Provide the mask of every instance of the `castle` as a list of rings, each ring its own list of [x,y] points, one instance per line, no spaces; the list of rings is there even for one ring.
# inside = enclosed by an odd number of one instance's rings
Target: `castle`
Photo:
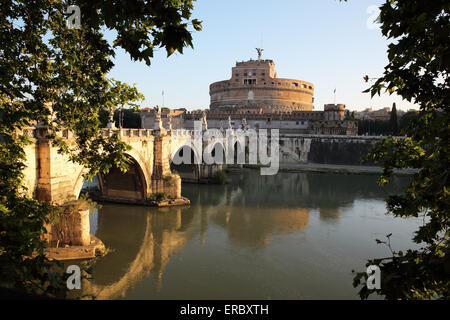
[[[312,83],[291,79],[277,78],[274,61],[270,60],[251,60],[244,62],[237,62],[235,67],[232,68],[232,75],[231,79],[214,83],[210,85],[210,98],[211,96],[210,110],[214,112],[247,108],[249,110],[262,108],[266,112],[273,112],[312,111],[314,99],[314,88]]]
[[[231,125],[234,129],[241,128],[264,129],[279,129],[281,133],[304,134],[357,135],[357,126],[355,122],[345,120],[345,104],[326,104],[323,111],[314,111],[314,87],[312,83],[300,80],[282,78],[278,78],[273,60],[261,60],[262,49],[258,49],[258,60],[239,62],[232,69],[231,79],[212,83],[210,87],[210,110],[200,110],[188,112],[184,109],[171,110],[163,108],[162,115],[163,126],[172,129],[194,129],[194,121],[200,121],[206,117],[208,128],[226,129]],[[155,111],[149,108],[141,109],[141,128],[153,129],[155,124]]]

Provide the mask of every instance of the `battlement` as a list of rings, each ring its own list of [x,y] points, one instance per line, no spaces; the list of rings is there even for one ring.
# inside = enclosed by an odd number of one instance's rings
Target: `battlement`
[[[269,59],[259,60],[253,60],[251,59],[247,61],[236,62],[236,67],[248,66],[263,65],[261,64],[275,65],[274,61]]]

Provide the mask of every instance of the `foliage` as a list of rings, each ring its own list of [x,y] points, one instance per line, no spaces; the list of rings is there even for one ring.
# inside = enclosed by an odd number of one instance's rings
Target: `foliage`
[[[381,135],[385,136],[389,135],[391,131],[390,126],[389,120],[384,120],[378,119],[374,120],[368,119],[359,119],[357,120],[358,126],[358,135],[364,135],[366,134],[374,136],[375,135]]]
[[[160,202],[165,200],[169,197],[168,196],[166,193],[162,192],[163,193],[155,193],[150,195],[149,198],[150,201]]]
[[[59,223],[61,215],[70,215],[76,213],[80,211],[89,210],[92,214],[96,208],[100,209],[101,205],[98,204],[89,198],[88,194],[85,193],[80,195],[79,199],[76,199],[65,202],[62,206],[53,206],[50,210],[48,215],[50,224]]]
[[[141,128],[141,123],[140,112],[133,109],[125,109],[121,110],[115,110],[113,118],[116,127],[119,128],[120,113],[122,113],[122,128],[133,128],[137,129]],[[102,110],[99,114],[99,118],[103,127],[107,127],[106,126],[108,122],[109,112],[106,110]]]
[[[391,250],[392,257],[370,260],[368,264],[379,265],[382,273],[381,290],[369,290],[362,279],[367,279],[367,273],[358,273],[354,279],[354,286],[361,286],[359,293],[361,298],[366,298],[375,292],[389,299],[429,299],[450,297],[450,228],[450,187],[449,182],[450,160],[450,131],[449,106],[450,92],[449,81],[450,55],[448,38],[450,33],[450,3],[446,0],[415,0],[386,0],[381,7],[380,18],[382,34],[391,40],[388,49],[389,62],[382,77],[368,90],[373,96],[382,92],[397,93],[405,99],[416,103],[421,107],[416,117],[404,132],[409,136],[405,139],[389,137],[375,146],[368,158],[376,162],[383,161],[383,173],[378,182],[385,184],[389,182],[394,168],[416,168],[420,171],[412,177],[412,181],[403,194],[387,198],[387,210],[396,217],[422,217],[423,223],[415,233],[413,240],[421,248],[404,252]]]
[[[396,136],[405,134],[405,129],[410,126],[416,117],[417,112],[413,111],[409,111],[401,116],[399,116],[397,121],[392,120],[374,119],[357,119],[358,129],[358,135],[377,135],[387,136],[392,135]],[[397,127],[395,127],[395,122],[397,123]]]
[[[228,178],[226,172],[222,170],[220,170],[213,174],[212,182],[218,184],[224,184],[226,183]]]
[[[123,115],[123,110],[124,106],[129,106],[133,107],[133,111],[138,111],[138,105],[134,103],[137,100],[143,100],[145,97],[140,93],[139,93],[134,84],[132,87],[126,84],[115,80],[110,80],[111,88],[109,88],[108,92],[111,96],[111,98],[106,106],[109,111],[113,111],[117,106],[120,108],[118,114],[117,127],[122,128],[124,120]],[[115,112],[112,114],[115,115]]]
[[[399,131],[401,135],[404,135],[407,131],[410,125],[417,119],[418,113],[418,112],[414,110],[406,112],[403,116],[402,115],[399,119]]]
[[[355,114],[354,116],[354,111],[352,112],[351,113],[348,109],[347,111],[346,109],[345,114],[344,120],[352,121],[356,121]]]
[[[107,78],[107,74],[114,66],[114,48],[123,48],[133,60],[144,61],[148,66],[156,48],[165,48],[168,56],[177,51],[182,53],[185,46],[192,46],[191,26],[199,32],[202,23],[192,18],[193,0],[166,1],[162,0],[140,0],[114,1],[91,0],[76,1],[81,11],[81,25],[79,29],[68,29],[64,13],[69,3],[65,1],[2,0],[0,4],[0,141],[0,275],[2,285],[64,297],[65,291],[64,275],[51,271],[51,265],[44,255],[45,242],[40,237],[45,230],[43,225],[48,222],[49,205],[24,196],[23,175],[25,158],[24,147],[27,142],[21,131],[24,127],[38,123],[47,127],[49,139],[60,151],[69,155],[70,159],[90,169],[86,178],[92,177],[99,172],[107,172],[114,164],[123,170],[127,170],[127,158],[123,153],[130,148],[118,138],[117,134],[107,137],[102,137],[99,113],[107,107],[129,104],[143,97],[133,88]],[[76,136],[75,145],[69,145],[57,135],[62,128],[71,130]],[[105,29],[117,34],[111,44],[103,36]]]
[[[398,122],[396,105],[394,102],[391,110],[389,122],[390,129],[390,133],[395,136],[398,135]]]

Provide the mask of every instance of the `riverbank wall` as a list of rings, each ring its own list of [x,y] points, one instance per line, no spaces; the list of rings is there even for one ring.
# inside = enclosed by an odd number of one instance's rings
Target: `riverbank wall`
[[[383,140],[386,137],[378,136],[349,136],[327,135],[293,135],[285,134],[280,136],[280,163],[295,164],[299,163],[304,164],[309,163],[331,165],[347,165],[352,166],[356,165],[373,166],[373,163],[362,161],[361,157],[367,154],[372,147],[378,142]]]
[[[362,157],[368,154],[371,148],[387,137],[381,136],[353,136],[331,135],[300,135],[284,134],[279,136],[280,152],[280,171],[295,172],[338,173],[343,174],[382,174],[382,169],[380,164],[375,165],[372,161],[363,161]],[[413,169],[405,169],[403,170],[394,170],[394,174],[407,175],[416,173],[419,170]],[[246,167],[256,167],[247,164]]]

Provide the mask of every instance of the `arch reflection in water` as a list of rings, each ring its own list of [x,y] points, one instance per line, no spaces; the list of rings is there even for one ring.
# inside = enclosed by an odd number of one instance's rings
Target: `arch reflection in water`
[[[231,182],[227,185],[207,185],[183,184],[183,195],[191,199],[191,206],[161,209],[111,204],[104,204],[98,213],[97,235],[113,251],[95,263],[92,282],[83,283],[84,294],[93,294],[99,299],[136,298],[201,298],[300,298],[306,296],[340,298],[342,283],[348,284],[347,297],[353,294],[349,272],[357,264],[364,264],[364,258],[356,255],[348,245],[374,241],[366,235],[374,231],[366,222],[371,216],[366,217],[353,210],[354,203],[362,199],[372,201],[376,208],[381,208],[380,219],[385,219],[383,198],[398,187],[401,181],[395,181],[391,189],[381,189],[375,184],[376,176],[358,176],[279,173],[276,177],[260,176],[258,171],[244,171],[230,172]],[[336,268],[336,282],[319,283],[324,271],[332,263]],[[371,252],[359,251],[364,257]],[[356,224],[361,231],[354,233]]]
[[[183,209],[179,207],[171,209],[151,209],[134,206],[106,205],[100,209],[97,234],[112,251],[95,264],[93,278],[96,280],[83,282],[83,294],[93,295],[98,299],[115,299],[124,297],[129,289],[134,287],[143,279],[150,276],[156,277],[156,291],[161,283],[163,271],[172,254],[181,249],[186,242],[197,233],[185,228],[192,219],[192,215],[182,213]]]

